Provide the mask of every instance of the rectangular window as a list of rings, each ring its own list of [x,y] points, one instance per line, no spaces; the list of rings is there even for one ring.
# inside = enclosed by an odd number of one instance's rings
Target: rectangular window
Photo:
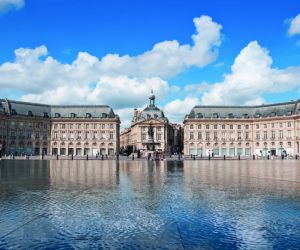
[[[281,138],[281,140],[284,136],[284,134],[283,130],[280,130],[279,133],[279,138]]]
[[[234,134],[232,130],[230,133],[230,139],[233,140],[234,138]]]
[[[198,129],[201,129],[203,127],[200,125],[198,125]]]
[[[89,131],[86,131],[85,136],[85,137],[87,140],[91,138],[90,137]]]
[[[223,129],[225,129],[225,125],[223,123],[222,128]]]
[[[218,127],[215,123],[214,128],[216,131]]]
[[[287,127],[291,127],[291,122],[288,122],[287,125]]]
[[[218,133],[216,132],[214,132],[214,140],[217,140],[218,138]]]
[[[222,133],[222,139],[225,140],[226,138],[226,132],[224,130]]]
[[[58,132],[56,131],[54,131],[54,139],[58,139]]]
[[[194,140],[194,133],[192,132],[190,132],[190,140]]]
[[[256,132],[256,139],[260,139],[260,133],[258,132]]]
[[[206,140],[209,141],[210,139],[210,133],[208,132],[206,132]]]
[[[62,139],[65,139],[66,138],[66,134],[65,131],[62,131]]]
[[[275,139],[275,131],[271,131],[271,138],[274,139]]]
[[[256,124],[256,129],[259,129],[259,124]]]
[[[110,131],[109,136],[110,139],[114,139],[114,136],[113,131]]]
[[[105,124],[102,124],[102,129],[105,129]]]
[[[230,130],[233,130],[233,125],[230,125]]]
[[[93,139],[97,139],[97,131],[93,131]]]
[[[288,130],[288,138],[290,139],[292,137],[291,132],[291,130]]]
[[[113,129],[114,128],[112,123],[111,125],[110,123],[110,129]]]
[[[198,132],[198,140],[202,140],[202,132]]]
[[[206,129],[209,129],[209,125],[206,125]]]
[[[238,140],[241,140],[241,132],[239,130],[238,135]]]
[[[245,139],[248,140],[249,138],[249,132],[246,132],[245,135]]]
[[[190,129],[193,129],[193,125],[190,125]]]
[[[106,137],[105,131],[101,131],[101,139],[105,139]]]
[[[74,132],[72,131],[70,131],[70,139],[73,140],[74,138]]]
[[[157,140],[160,141],[161,141],[161,134],[159,132],[157,135]]]
[[[81,139],[81,131],[78,131],[78,139]]]
[[[142,141],[145,141],[146,139],[146,133],[142,133]]]
[[[267,135],[267,131],[264,131],[264,139],[267,139],[269,137]]]

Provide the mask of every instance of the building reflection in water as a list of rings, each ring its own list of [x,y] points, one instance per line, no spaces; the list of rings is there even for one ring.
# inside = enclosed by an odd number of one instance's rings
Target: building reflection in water
[[[241,194],[239,195],[260,194],[269,194],[289,196],[299,196],[300,186],[300,170],[298,161],[283,162],[278,160],[278,161],[207,161],[198,162],[190,161],[186,161],[184,164],[185,187],[187,192],[195,192],[199,188],[200,193],[204,186],[209,186],[226,191],[232,191]]]
[[[269,248],[279,245],[286,249],[291,249],[300,244],[300,214],[299,210],[300,190],[300,169],[297,161],[195,161],[191,160],[182,162],[176,161],[122,161],[80,160],[68,161],[60,160],[58,161],[2,161],[0,168],[0,212],[0,248],[21,248],[20,239],[22,239],[22,248],[53,248],[57,247],[70,248],[159,248],[163,246],[172,250],[183,243],[186,248],[217,248],[222,246],[229,249],[236,248],[244,249]],[[288,237],[289,241],[279,241]],[[8,236],[4,236],[8,232],[13,232]]]

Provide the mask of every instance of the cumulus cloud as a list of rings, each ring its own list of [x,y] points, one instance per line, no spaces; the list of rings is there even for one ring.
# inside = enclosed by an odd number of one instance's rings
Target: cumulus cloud
[[[194,106],[199,104],[199,101],[197,97],[189,96],[188,96],[183,99],[184,100],[178,99],[176,99],[166,104],[163,109],[165,113],[165,114],[172,122],[181,123],[182,123],[184,116],[189,113]]]
[[[273,68],[272,65],[272,59],[269,54],[268,50],[260,46],[256,40],[248,44],[240,53],[236,58],[231,68],[231,73],[226,75],[225,76],[223,81],[218,83],[214,83],[210,89],[204,93],[201,100],[202,104],[207,105],[215,104],[224,105],[224,104],[231,105],[237,104],[242,105],[260,104],[264,102],[263,95],[269,93],[279,93],[293,90],[295,88],[299,88],[300,84],[300,67],[291,67],[283,69]]]
[[[22,94],[21,100],[27,101],[58,104],[108,104],[123,114],[128,113],[128,109],[143,107],[152,88],[160,101],[170,93],[175,93],[180,90],[178,86],[170,86],[166,79],[175,76],[191,67],[203,67],[215,61],[218,55],[218,49],[221,44],[221,25],[215,22],[208,16],[201,16],[193,20],[196,30],[192,38],[192,44],[180,44],[177,40],[160,42],[154,45],[152,49],[136,56],[112,54],[108,54],[101,58],[97,57],[86,52],[79,52],[75,60],[70,63],[63,63],[48,55],[47,47],[43,45],[34,49],[28,48],[20,48],[15,50],[15,60],[0,64],[0,89],[5,93],[17,91]]]
[[[17,10],[22,8],[25,4],[24,0],[0,0],[0,13],[6,12],[12,10]]]
[[[90,85],[73,84],[72,86],[66,84],[50,90],[46,90],[41,93],[24,95],[21,99],[25,101],[41,102],[43,103],[45,99],[49,103],[58,104],[75,104],[107,104],[112,106],[117,109],[122,108],[131,107],[129,108],[139,107],[145,104],[149,95],[151,88],[155,92],[159,99],[163,99],[169,91],[170,87],[168,83],[160,78],[156,77],[148,78],[130,78],[127,76],[118,76],[114,77],[108,76],[100,77],[96,84]]]
[[[289,25],[288,34],[289,35],[291,36],[298,35],[300,34],[300,12],[297,16],[288,20],[287,21]]]
[[[7,62],[0,65],[0,86],[3,90],[7,88],[11,90],[15,88],[21,91],[38,93],[47,89],[60,88],[65,85],[86,85],[97,81],[100,76],[116,76],[125,75],[129,77],[136,77],[140,78],[155,77],[167,78],[176,75],[192,66],[203,67],[216,59],[218,53],[217,48],[221,45],[220,32],[222,27],[207,16],[198,17],[193,20],[197,31],[192,37],[193,41],[193,45],[180,45],[178,41],[165,41],[154,45],[153,49],[142,54],[132,57],[128,55],[122,56],[115,54],[109,54],[100,59],[85,52],[80,52],[75,60],[69,64],[63,64],[49,56],[46,46],[41,46],[34,49],[22,48],[15,50],[15,60],[12,62]]]

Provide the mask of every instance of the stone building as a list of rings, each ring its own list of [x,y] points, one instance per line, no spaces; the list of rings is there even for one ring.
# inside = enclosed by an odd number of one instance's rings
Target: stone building
[[[300,140],[299,136],[300,122],[300,100],[267,105],[249,106],[195,106],[188,115],[184,118],[184,154],[187,155],[209,156],[207,155],[222,156],[247,156],[256,155],[260,156],[275,155],[292,155],[299,154],[299,144]]]
[[[15,155],[26,154],[38,155],[42,154],[55,155],[87,155],[104,154],[113,155],[119,152],[119,133],[120,121],[118,115],[114,114],[112,108],[106,105],[84,106],[75,105],[65,106],[50,105],[31,103],[0,99],[0,142],[3,146],[2,152]]]
[[[131,127],[126,129],[121,133],[120,138],[120,144],[121,150],[128,154],[136,151],[147,152],[157,151],[167,153],[173,153],[175,149],[174,146],[174,129],[177,129],[177,126],[173,127],[162,111],[155,105],[155,96],[153,92],[149,98],[149,104],[143,111],[139,111],[135,108],[131,126]]]

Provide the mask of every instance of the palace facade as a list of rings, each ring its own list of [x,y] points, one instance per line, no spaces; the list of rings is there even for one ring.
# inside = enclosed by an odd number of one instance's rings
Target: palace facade
[[[259,156],[278,155],[292,155],[299,154],[299,147],[300,139],[299,135],[300,123],[300,100],[288,102],[267,105],[249,106],[195,106],[188,115],[184,119],[184,155],[213,156],[248,156],[255,155]]]
[[[145,152],[150,152],[157,151],[166,153],[171,154],[169,153],[179,152],[182,147],[181,139],[182,137],[181,132],[182,134],[181,126],[171,124],[164,114],[155,104],[155,96],[153,92],[149,98],[149,105],[145,109],[141,111],[134,109],[134,112],[131,127],[126,129],[121,133],[120,138],[120,143],[121,151],[127,154],[138,151]]]
[[[113,155],[119,152],[119,144],[120,122],[119,116],[114,113],[111,107],[104,105],[86,105],[82,106],[76,105],[61,106],[40,104],[0,99],[0,142],[2,149],[2,153],[7,154],[22,155],[20,154],[39,155],[43,154],[48,155]]]

